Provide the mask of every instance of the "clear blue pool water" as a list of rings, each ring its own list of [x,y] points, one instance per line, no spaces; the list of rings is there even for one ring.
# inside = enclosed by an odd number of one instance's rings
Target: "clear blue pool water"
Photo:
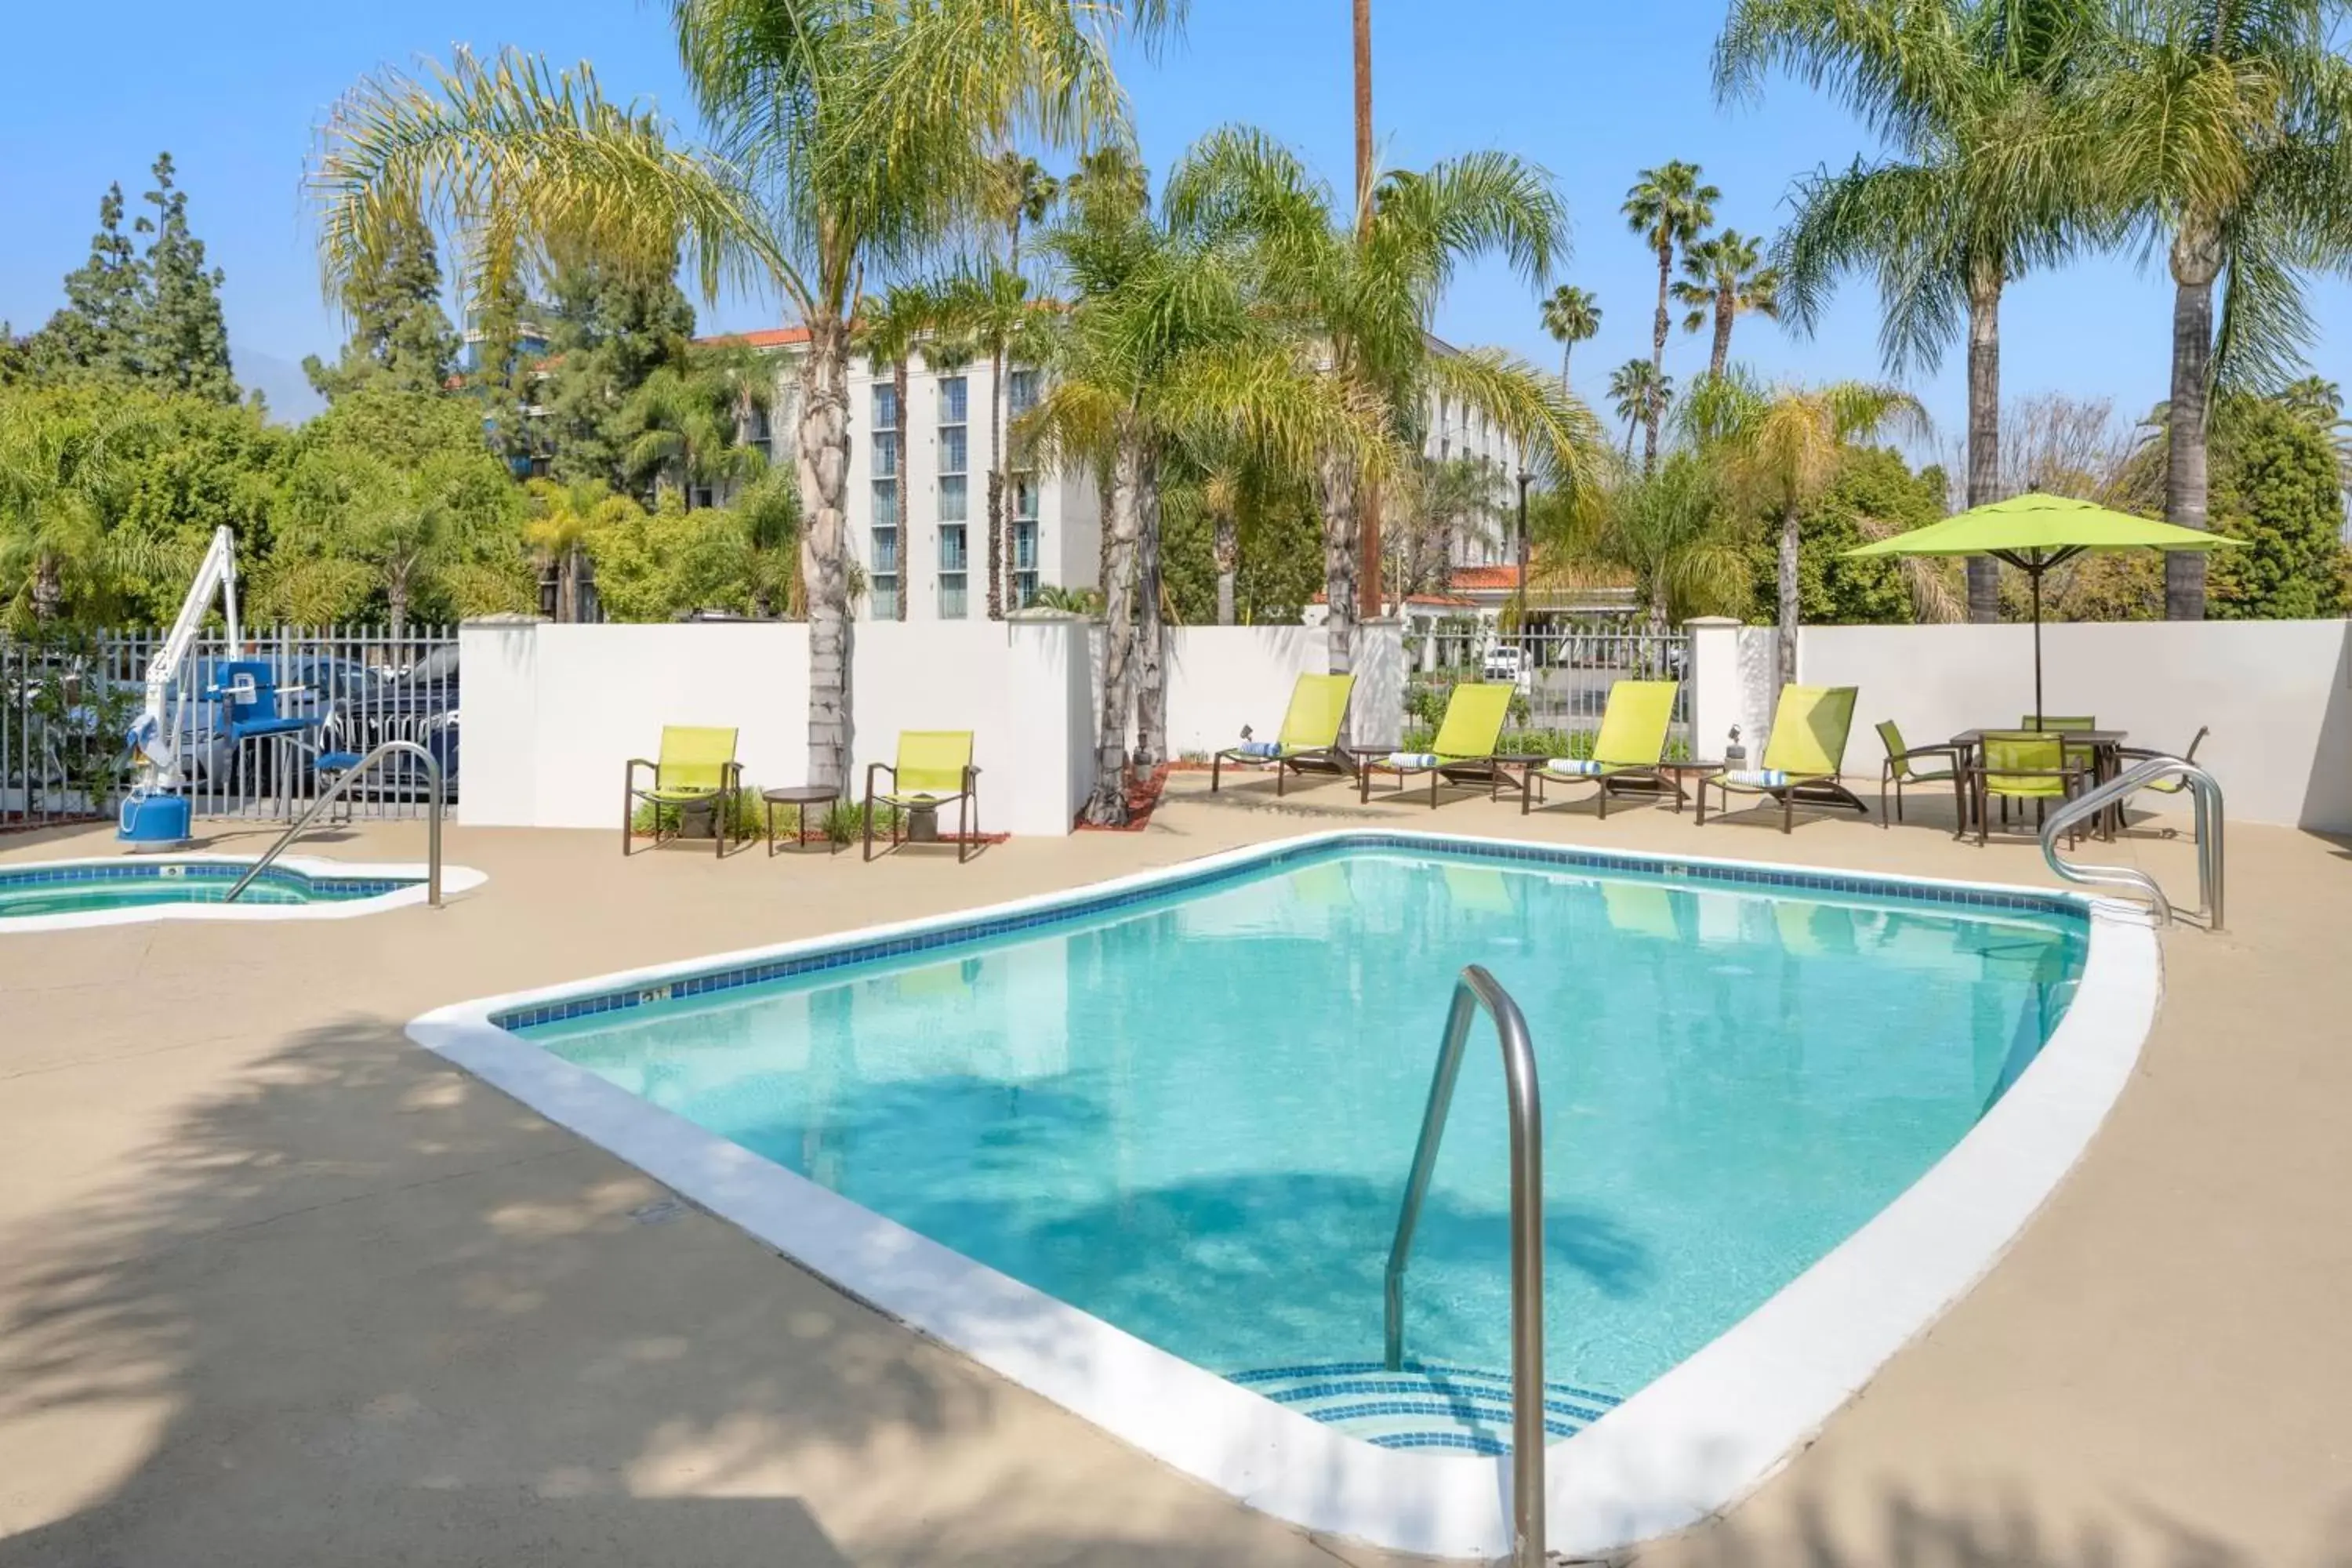
[[[1343,848],[1208,888],[940,950],[522,1030],[535,1043],[915,1230],[1216,1373],[1392,1446],[1498,1447],[1507,1428],[1507,1186],[1500,1071],[1485,1029],[1465,1067],[1408,1283],[1408,1352],[1425,1367],[1401,1379],[1381,1373],[1382,1269],[1453,982],[1465,963],[1485,963],[1521,1003],[1537,1045],[1547,1144],[1547,1369],[1556,1380],[1555,1435],[1571,1431],[1715,1338],[1886,1205],[1960,1138],[2048,1037],[2069,1001],[2087,941],[2078,916],[1592,872],[1479,856]]]
[[[243,865],[163,860],[126,861],[98,866],[68,866],[0,871],[0,930],[12,919],[158,906],[222,902],[246,868]],[[275,866],[238,900],[240,905],[282,905],[342,901],[381,895],[414,884],[400,879],[312,877]]]

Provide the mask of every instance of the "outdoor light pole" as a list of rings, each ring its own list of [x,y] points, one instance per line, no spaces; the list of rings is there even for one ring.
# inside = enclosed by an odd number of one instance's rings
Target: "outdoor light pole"
[[[1530,550],[1528,518],[1528,490],[1533,476],[1522,468],[1517,475],[1517,567],[1516,589],[1517,599],[1517,619],[1518,634],[1524,643]]]

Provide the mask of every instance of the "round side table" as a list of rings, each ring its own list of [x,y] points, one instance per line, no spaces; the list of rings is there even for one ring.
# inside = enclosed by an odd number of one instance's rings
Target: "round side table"
[[[798,806],[795,834],[795,850],[804,850],[808,843],[808,819],[812,808],[834,805],[839,799],[837,791],[830,786],[803,785],[766,789],[762,791],[768,853],[772,858],[777,852],[775,813],[779,804]],[[818,837],[830,850],[834,847],[826,837],[820,820]]]

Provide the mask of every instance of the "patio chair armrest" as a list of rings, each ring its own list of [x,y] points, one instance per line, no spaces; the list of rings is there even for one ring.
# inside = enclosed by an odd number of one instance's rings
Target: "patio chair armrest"
[[[877,773],[887,773],[890,776],[893,789],[896,789],[897,776],[894,764],[877,762],[870,762],[866,771],[866,792],[869,799],[874,794]]]
[[[657,764],[651,760],[641,758],[630,758],[625,766],[625,780],[627,787],[634,791],[636,787],[635,782],[636,771],[641,768],[656,771],[656,784],[658,781]]]

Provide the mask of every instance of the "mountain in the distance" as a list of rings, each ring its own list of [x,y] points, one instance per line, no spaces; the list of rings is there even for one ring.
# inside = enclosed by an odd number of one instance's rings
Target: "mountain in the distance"
[[[253,350],[232,350],[233,367],[240,386],[263,393],[269,420],[276,425],[298,426],[325,409],[325,400],[311,387],[299,363]]]

